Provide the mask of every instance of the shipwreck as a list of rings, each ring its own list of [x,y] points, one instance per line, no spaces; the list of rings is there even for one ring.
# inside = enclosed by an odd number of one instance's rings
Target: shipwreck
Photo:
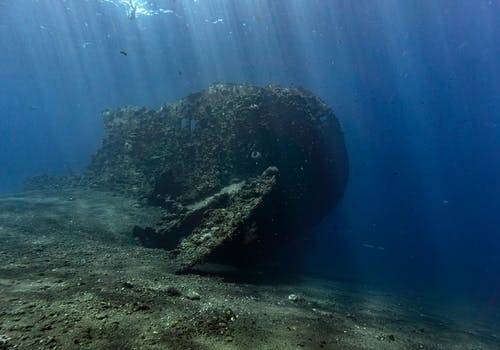
[[[161,208],[163,215],[154,225],[145,226],[138,224],[131,232],[140,243],[148,247],[162,248],[172,251],[177,271],[184,271],[208,259],[221,259],[239,263],[257,261],[276,254],[288,242],[301,238],[334,208],[345,189],[348,176],[348,160],[342,129],[331,108],[314,95],[304,89],[275,86],[260,87],[249,85],[217,84],[174,103],[167,104],[156,110],[134,107],[104,111],[104,137],[88,168],[81,177],[56,181],[37,178],[28,181],[28,186],[32,189],[48,183],[64,186],[81,186],[97,190],[101,189],[136,199],[144,206]]]

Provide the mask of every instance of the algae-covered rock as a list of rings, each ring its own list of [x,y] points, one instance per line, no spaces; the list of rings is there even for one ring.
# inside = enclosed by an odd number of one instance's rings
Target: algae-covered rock
[[[77,180],[79,184],[118,192],[140,200],[143,204],[162,207],[165,211],[164,217],[155,227],[136,227],[134,233],[146,246],[167,248],[176,252],[179,270],[184,270],[212,255],[235,258],[239,260],[256,259],[274,252],[286,241],[304,233],[313,225],[319,222],[335,205],[345,188],[348,172],[348,161],[341,128],[331,109],[317,97],[302,89],[276,86],[260,87],[245,85],[216,84],[201,92],[193,94],[178,102],[165,105],[157,110],[131,107],[104,112],[105,133],[101,147],[94,156],[83,178]]]

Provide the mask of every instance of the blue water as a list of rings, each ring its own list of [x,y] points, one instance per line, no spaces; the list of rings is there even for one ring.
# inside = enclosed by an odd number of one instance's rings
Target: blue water
[[[101,110],[133,104],[155,107],[202,89],[214,82],[301,85],[317,94],[333,107],[344,129],[351,165],[349,184],[341,204],[313,233],[302,268],[324,275],[391,286],[396,285],[444,293],[452,297],[480,298],[486,305],[500,305],[500,75],[500,0],[268,0],[172,0],[138,1],[134,19],[128,1],[80,0],[0,0],[0,193],[19,191],[23,177],[39,173],[76,174],[85,168],[102,137]]]

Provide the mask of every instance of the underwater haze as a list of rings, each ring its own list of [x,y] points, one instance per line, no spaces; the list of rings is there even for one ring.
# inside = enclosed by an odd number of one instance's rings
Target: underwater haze
[[[419,290],[441,300],[478,305],[484,318],[493,317],[500,306],[500,0],[155,0],[0,0],[0,193],[7,194],[21,191],[24,178],[39,174],[78,176],[90,164],[92,154],[100,147],[103,134],[102,110],[131,106],[156,108],[219,82],[260,85],[275,84],[306,88],[331,106],[342,127],[349,158],[349,180],[340,204],[312,231],[306,244],[300,243],[307,252],[301,259],[290,258],[289,264],[302,271],[329,278],[378,285],[384,288]]]

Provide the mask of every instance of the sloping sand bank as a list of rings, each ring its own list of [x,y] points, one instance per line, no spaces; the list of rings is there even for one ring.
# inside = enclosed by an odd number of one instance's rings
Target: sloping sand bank
[[[172,274],[171,257],[167,251],[144,248],[132,239],[130,233],[133,225],[140,222],[156,221],[161,214],[150,208],[146,210],[127,199],[102,192],[80,191],[32,192],[0,198],[0,349],[448,349],[499,349],[499,329],[491,324],[480,324],[452,318],[423,303],[420,299],[388,294],[362,286],[296,276],[269,277],[268,273],[246,272],[210,267],[213,273],[178,275]]]

